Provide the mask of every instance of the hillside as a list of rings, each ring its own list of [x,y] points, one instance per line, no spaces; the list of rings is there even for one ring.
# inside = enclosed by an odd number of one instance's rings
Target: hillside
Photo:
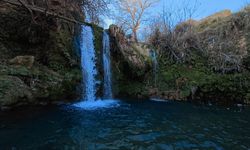
[[[159,60],[158,83],[157,87],[148,85],[149,95],[153,97],[159,97],[167,99],[188,100],[200,102],[221,104],[223,105],[239,103],[249,103],[250,93],[250,77],[249,71],[250,45],[250,41],[249,37],[250,29],[249,22],[250,14],[249,7],[247,7],[236,13],[231,14],[231,12],[226,10],[210,16],[199,21],[191,20],[182,23],[176,26],[174,30],[167,33],[160,32],[157,30],[151,36],[150,42],[153,47],[157,49],[159,56]],[[145,82],[148,83],[153,80],[152,78],[150,79],[146,79]]]

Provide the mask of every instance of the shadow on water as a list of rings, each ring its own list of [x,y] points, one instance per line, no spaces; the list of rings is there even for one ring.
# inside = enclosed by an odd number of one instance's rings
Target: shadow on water
[[[195,105],[187,103],[181,103],[169,101],[167,102],[143,101],[119,101],[119,106],[115,107],[108,107],[92,110],[80,109],[69,105],[38,107],[28,107],[13,111],[0,112],[0,150],[11,149],[23,150],[32,149],[60,149],[66,150],[91,149],[158,149],[170,150],[195,149],[213,149],[217,150],[224,149],[250,149],[250,118],[248,117],[250,109],[246,107],[229,109],[224,108]]]

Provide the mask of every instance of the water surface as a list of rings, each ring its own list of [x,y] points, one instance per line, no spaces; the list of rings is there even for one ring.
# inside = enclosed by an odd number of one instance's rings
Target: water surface
[[[175,150],[194,149],[221,150],[225,149],[242,150],[246,150],[250,148],[250,108],[235,108],[229,109],[212,106],[196,106],[188,103],[166,102],[155,102],[151,101],[139,102],[130,102],[120,101],[118,105],[113,105],[110,108],[106,107],[86,110],[71,105],[24,108],[18,110],[5,112],[0,112],[0,150],[6,150],[14,149],[17,150],[31,150],[35,149],[42,150],[44,149],[49,150],[76,150],[81,149],[85,150],[104,149],[119,149],[123,150],[130,149]]]

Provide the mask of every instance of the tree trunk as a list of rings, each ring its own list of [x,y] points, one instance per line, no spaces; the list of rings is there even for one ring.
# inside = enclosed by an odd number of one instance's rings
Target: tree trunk
[[[135,42],[138,43],[137,35],[137,31],[135,30],[133,30],[133,37]]]

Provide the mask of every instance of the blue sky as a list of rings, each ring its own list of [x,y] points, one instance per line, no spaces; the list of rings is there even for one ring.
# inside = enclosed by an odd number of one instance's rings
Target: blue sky
[[[166,7],[167,7],[172,4],[174,8],[174,6],[181,7],[181,6],[184,1],[188,1],[190,4],[191,5],[197,2],[197,5],[198,11],[195,17],[195,19],[200,19],[215,13],[222,10],[229,9],[234,12],[239,11],[245,5],[250,2],[250,0],[160,0],[160,2],[155,6],[154,10],[157,10],[162,9],[162,8],[165,3]]]
[[[160,11],[162,11],[164,4],[166,8],[171,7],[171,9],[174,9],[178,7],[182,7],[183,3],[187,2],[191,5],[192,5],[197,1],[197,6],[198,10],[195,15],[194,18],[195,19],[200,19],[213,14],[217,12],[222,10],[229,9],[234,12],[239,11],[245,5],[250,2],[250,0],[158,0],[160,1],[152,7],[149,11],[150,12],[149,14],[155,16],[153,15],[157,15]],[[106,18],[105,20],[107,28],[110,24],[114,23],[113,22],[112,19]]]

